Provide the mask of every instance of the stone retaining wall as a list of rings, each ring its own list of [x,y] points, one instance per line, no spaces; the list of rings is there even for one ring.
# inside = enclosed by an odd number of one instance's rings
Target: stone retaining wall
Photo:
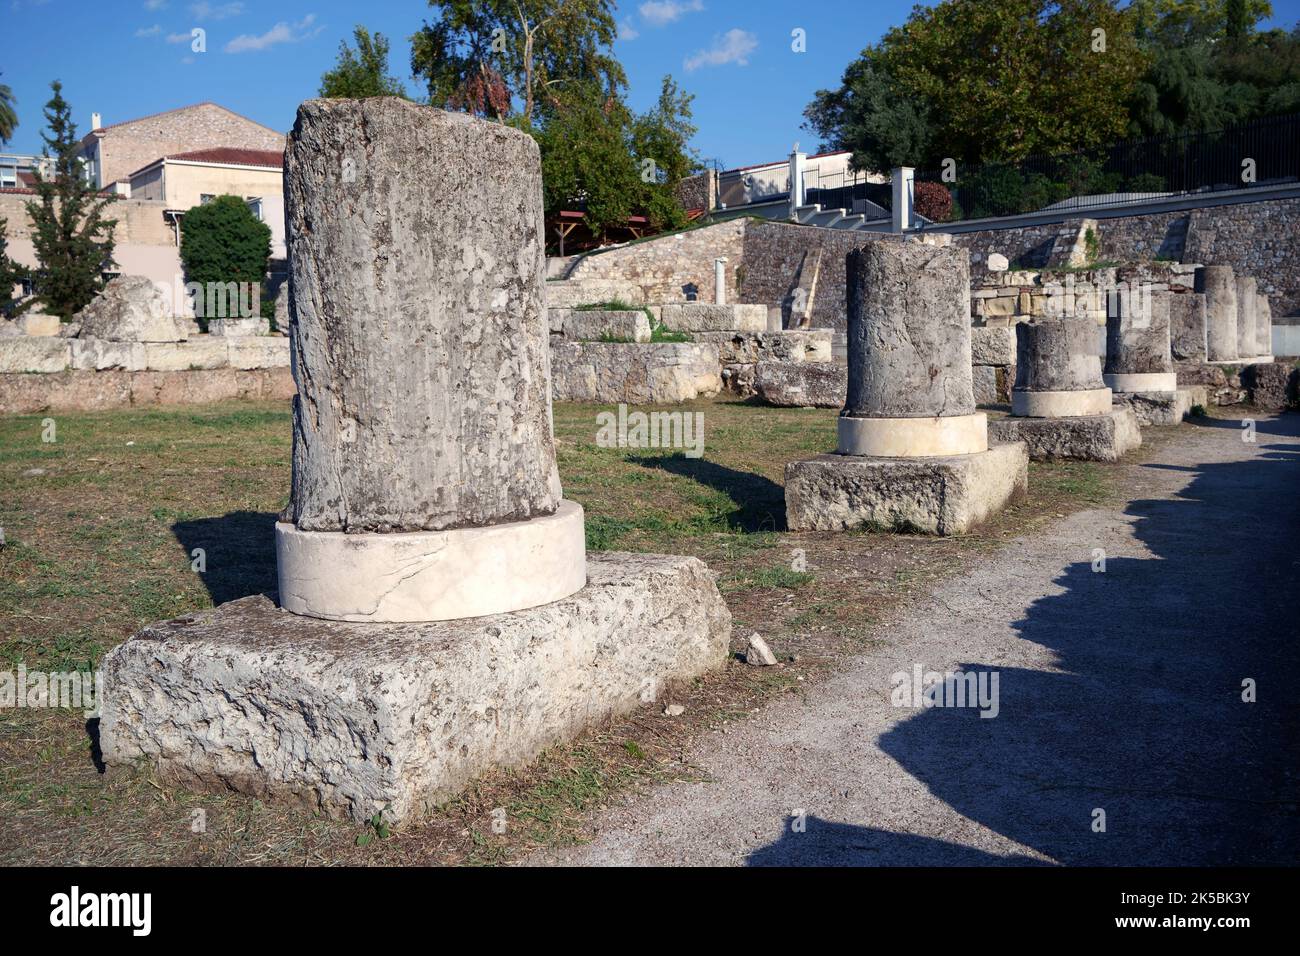
[[[846,329],[845,258],[850,250],[868,242],[897,239],[886,234],[856,232],[744,218],[632,244],[608,252],[588,255],[575,266],[572,275],[629,280],[642,290],[648,303],[682,302],[689,285],[705,303],[713,300],[713,259],[727,256],[728,300],[779,307],[794,288],[805,251],[821,249],[820,273],[812,318],[814,328]],[[1286,199],[1217,206],[1182,212],[1097,219],[1101,260],[1153,262],[1158,256],[1186,263],[1222,263],[1259,280],[1259,290],[1272,298],[1275,318],[1300,312],[1300,245],[1289,238],[1300,231],[1300,200]],[[989,253],[1000,253],[1024,271],[1045,268],[1061,234],[1079,228],[1083,218],[1045,225],[954,234],[951,241],[970,252],[972,287],[983,284]]]
[[[121,342],[89,338],[36,337],[32,336],[0,338],[0,373],[55,373],[67,370],[102,371],[112,369],[127,371],[177,371],[226,368],[247,369],[281,368],[289,366],[289,339],[282,336],[218,336],[200,335],[183,342]]]
[[[672,404],[718,393],[721,387],[719,351],[717,344],[696,342],[636,344],[553,341],[551,349],[552,394],[555,401],[642,404]]]
[[[48,411],[71,410],[94,411],[140,406],[204,404],[232,400],[290,400],[295,392],[295,384],[289,367],[255,369],[226,368],[205,370],[167,371],[65,371],[48,374],[0,374],[0,414],[30,414]]]
[[[726,302],[762,301],[743,297],[737,269],[742,261],[743,244],[748,220],[739,219],[668,235],[585,256],[574,265],[569,274],[570,280],[617,279],[631,282],[641,290],[645,302],[657,304],[686,301],[692,297],[701,302],[714,302],[714,260],[719,257],[728,258]]]

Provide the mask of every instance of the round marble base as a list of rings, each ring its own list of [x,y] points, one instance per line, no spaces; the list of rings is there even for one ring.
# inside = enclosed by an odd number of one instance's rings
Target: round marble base
[[[1012,390],[1012,415],[1021,417],[1050,418],[1091,416],[1109,413],[1112,407],[1112,390],[1108,388],[1068,391],[1044,391]]]
[[[935,457],[981,453],[987,450],[987,417],[983,412],[966,415],[919,418],[870,418],[842,416],[838,419],[838,453],[845,455],[876,457]]]
[[[1127,374],[1113,373],[1103,374],[1103,379],[1108,387],[1115,392],[1177,392],[1177,373],[1169,373],[1131,373]]]
[[[295,614],[340,621],[400,623],[462,619],[526,609],[559,600],[578,591],[587,583],[583,508],[574,501],[564,500],[553,514],[523,521],[439,531],[384,534],[300,531],[293,523],[277,522],[276,535],[280,606]]]

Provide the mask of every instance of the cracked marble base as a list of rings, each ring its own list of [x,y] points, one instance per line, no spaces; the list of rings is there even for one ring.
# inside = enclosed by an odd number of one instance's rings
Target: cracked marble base
[[[191,616],[148,626],[106,655],[100,736],[103,759],[111,767],[146,760],[164,777],[196,789],[230,789],[363,822],[379,811],[392,821],[424,815],[492,768],[516,765],[600,722],[661,698],[669,681],[689,679],[722,666],[728,653],[732,620],[710,570],[697,558],[601,552],[587,562],[588,584],[576,594],[543,607],[467,620],[426,623],[360,623],[329,621],[290,614],[265,595],[243,598]]]
[[[376,622],[418,622],[469,618],[530,608],[561,599],[579,590],[586,582],[584,515],[581,505],[565,499],[553,514],[521,521],[443,531],[355,534],[301,530],[291,523],[276,523],[276,543],[281,607],[296,614],[341,621]]]
[[[1093,389],[1071,390],[1047,390],[1013,389],[1011,396],[1012,415],[1019,417],[1053,418],[1095,416],[1109,413],[1112,407],[1112,393],[1110,387]]]

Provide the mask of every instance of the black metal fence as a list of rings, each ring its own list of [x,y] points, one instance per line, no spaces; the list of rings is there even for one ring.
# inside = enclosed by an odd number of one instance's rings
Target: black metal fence
[[[1158,199],[1300,181],[1300,114],[1264,118],[1221,130],[1123,141],[1105,147],[1061,155],[1032,157],[1017,163],[962,166],[916,172],[916,208],[923,216],[944,221],[1015,215],[1044,210],[1085,209],[1089,206],[1139,204]],[[947,198],[936,187],[946,190]]]

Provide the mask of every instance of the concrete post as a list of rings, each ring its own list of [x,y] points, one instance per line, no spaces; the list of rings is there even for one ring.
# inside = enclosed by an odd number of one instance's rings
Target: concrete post
[[[797,210],[805,204],[805,191],[804,182],[807,154],[798,151],[797,143],[789,156],[789,206],[788,219],[793,220],[797,219]]]
[[[896,167],[891,172],[892,189],[893,193],[892,228],[893,233],[901,233],[914,226],[913,206],[914,200],[914,167]]]
[[[726,274],[725,265],[728,261],[726,257],[717,257],[714,262],[715,268],[715,278],[714,301],[716,305],[726,305]]]

